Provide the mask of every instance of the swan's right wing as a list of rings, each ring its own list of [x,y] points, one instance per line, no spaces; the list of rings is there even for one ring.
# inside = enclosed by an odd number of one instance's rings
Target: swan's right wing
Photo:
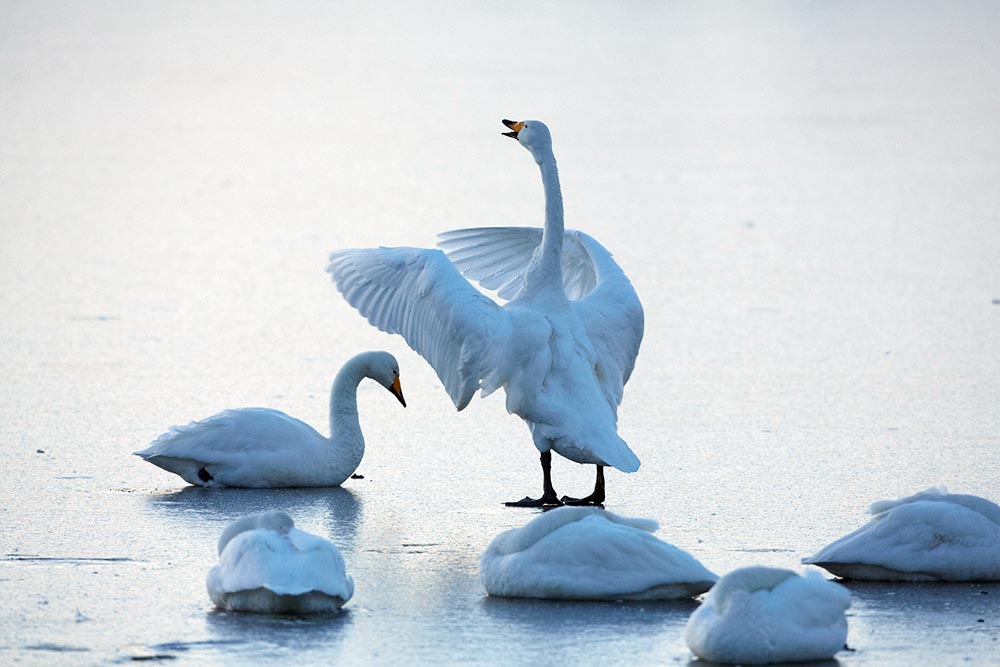
[[[497,291],[499,298],[513,300],[522,289],[524,276],[542,240],[543,229],[535,227],[481,227],[446,231],[438,235],[438,244],[464,276],[478,282],[484,288]],[[580,299],[596,287],[596,268],[589,254],[574,238],[571,231],[566,232],[562,252],[562,268],[565,293],[570,300]]]
[[[401,335],[411,347],[431,364],[456,407],[461,411],[480,387],[487,394],[507,381],[500,374],[511,329],[510,316],[494,302],[474,288],[439,250],[408,248],[374,248],[337,251],[331,255],[328,270],[344,298],[373,325],[383,331]]]
[[[511,300],[520,292],[526,271],[542,239],[543,228],[521,227],[486,227],[451,230],[438,234],[438,246],[446,253],[448,258],[466,277],[476,281],[484,288],[497,291],[499,298]]]

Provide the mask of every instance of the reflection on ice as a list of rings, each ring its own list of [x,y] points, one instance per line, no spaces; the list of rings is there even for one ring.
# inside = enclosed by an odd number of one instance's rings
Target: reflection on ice
[[[663,628],[675,625],[681,628],[698,605],[697,601],[689,598],[676,600],[633,602],[585,602],[542,600],[537,599],[484,597],[480,603],[481,610],[494,621],[509,626],[517,626],[519,630],[545,635],[553,632],[566,633],[607,631],[619,634],[628,634],[628,628]]]
[[[351,491],[342,487],[310,489],[251,489],[187,487],[177,491],[149,496],[148,508],[165,519],[199,531],[205,530],[204,522],[229,523],[242,516],[274,510],[282,510],[295,517],[298,523],[304,526],[319,523],[326,527],[327,537],[339,546],[349,549],[353,547],[363,515],[362,501]]]
[[[295,648],[328,647],[338,642],[353,622],[350,608],[345,608],[335,613],[325,614],[311,614],[307,616],[283,615],[252,615],[222,611],[212,611],[206,614],[206,623],[215,644],[250,643],[261,643],[279,647]]]
[[[304,616],[243,614],[221,611],[211,611],[205,615],[207,633],[214,638],[208,642],[180,643],[161,645],[153,648],[175,650],[196,650],[224,652],[226,660],[243,655],[247,658],[268,660],[289,659],[292,652],[302,658],[313,652],[323,664],[336,664],[339,648],[353,621],[350,609],[343,609],[335,613]]]
[[[217,644],[225,641],[236,642],[250,632],[258,633],[261,638],[274,638],[293,631],[311,634],[330,634],[346,627],[352,622],[350,608],[345,608],[335,613],[325,614],[293,615],[250,615],[214,609],[206,614],[206,620],[209,626],[218,637]]]
[[[790,663],[769,663],[769,667],[839,667],[843,664],[835,657],[830,659],[817,661],[798,661]],[[721,663],[716,663],[699,659],[693,659],[687,663],[687,667],[733,667],[729,664]]]
[[[911,617],[915,624],[924,613],[940,622],[938,615],[942,610],[949,610],[960,617],[976,619],[986,617],[993,619],[1000,617],[1000,583],[886,582],[868,582],[844,580],[836,580],[850,591],[854,602],[853,615],[859,616],[884,615]]]

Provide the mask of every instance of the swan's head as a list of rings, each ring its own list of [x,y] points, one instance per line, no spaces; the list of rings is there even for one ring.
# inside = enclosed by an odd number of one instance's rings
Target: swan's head
[[[366,357],[367,370],[365,374],[380,384],[393,394],[405,408],[407,406],[401,388],[399,376],[399,366],[394,356],[387,352],[369,352]]]
[[[531,152],[536,162],[540,163],[546,158],[552,156],[552,145],[550,132],[546,125],[540,121],[535,120],[521,121],[511,121],[505,119],[501,122],[512,131],[503,133],[504,135],[515,139],[523,146]]]

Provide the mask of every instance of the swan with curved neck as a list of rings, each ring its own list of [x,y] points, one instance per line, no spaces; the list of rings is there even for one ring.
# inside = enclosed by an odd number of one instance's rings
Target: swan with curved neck
[[[563,202],[556,161],[552,147],[551,136],[547,127],[539,121],[514,122],[505,119],[501,121],[512,130],[503,134],[516,140],[529,151],[540,169],[544,192],[545,212],[540,255],[529,265],[525,275],[522,298],[528,298],[540,294],[556,299],[566,299],[562,276],[562,258],[564,227]]]
[[[485,397],[502,386],[506,391],[506,410],[521,417],[529,427],[543,470],[543,496],[524,499],[508,505],[601,504],[605,498],[604,466],[634,473],[640,460],[617,434],[617,407],[632,371],[643,334],[643,310],[634,289],[609,252],[590,236],[564,227],[562,194],[549,130],[541,121],[504,121],[509,135],[528,150],[539,167],[545,192],[545,227],[502,227],[453,230],[439,235],[441,249],[397,248],[348,249],[332,253],[328,270],[347,301],[380,330],[400,335],[431,364],[458,410],[464,409],[477,390]],[[551,479],[551,451],[576,462],[598,466],[594,492],[582,499],[556,496]],[[468,277],[509,302],[501,306],[469,284]]]
[[[371,378],[391,392],[406,407],[400,384],[398,363],[388,352],[365,352],[350,359],[339,371],[333,383],[330,401],[330,438],[324,437],[309,425],[282,412],[267,408],[247,408],[222,411],[206,419],[183,426],[175,426],[155,440],[148,448],[134,453],[149,462],[177,475],[193,485],[262,488],[339,486],[356,470],[364,455],[365,444],[359,421],[357,402],[357,387],[364,378]]]

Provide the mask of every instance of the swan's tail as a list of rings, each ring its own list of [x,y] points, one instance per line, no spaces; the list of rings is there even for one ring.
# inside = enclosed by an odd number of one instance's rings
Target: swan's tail
[[[602,457],[608,465],[612,466],[621,471],[627,473],[636,472],[639,468],[641,463],[637,455],[633,452],[625,441],[616,436],[617,442],[613,447],[608,448],[608,451],[603,453]]]
[[[542,452],[550,447],[566,458],[579,463],[610,466],[628,474],[639,469],[641,462],[625,441],[615,433],[605,433],[603,437],[593,434],[586,434],[583,438],[568,434],[556,427],[544,424],[532,424],[532,437]]]
[[[207,471],[205,462],[188,459],[152,454],[148,454],[144,451],[133,452],[147,462],[179,476],[190,484],[198,486],[213,486],[213,476]]]

